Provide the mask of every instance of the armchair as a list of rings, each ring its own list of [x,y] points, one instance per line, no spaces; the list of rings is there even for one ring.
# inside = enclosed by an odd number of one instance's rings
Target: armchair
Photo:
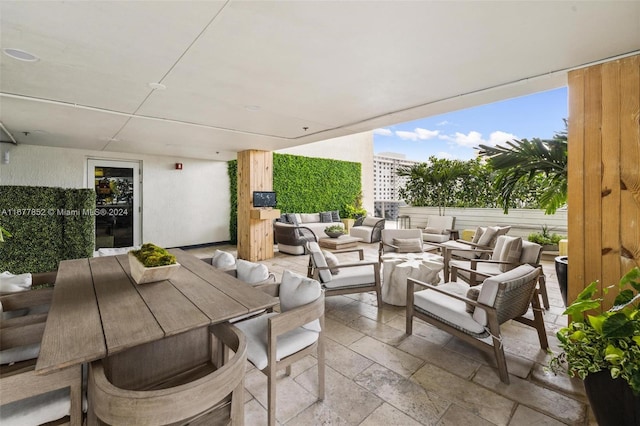
[[[394,253],[423,253],[436,251],[438,247],[423,243],[423,232],[419,229],[383,229],[381,232],[381,239],[379,245],[379,261],[382,262],[382,258],[385,254]]]
[[[371,216],[367,216],[358,219],[350,229],[349,233],[351,237],[361,238],[364,243],[371,243],[380,241],[381,237],[381,232],[385,226],[385,219]]]
[[[408,280],[407,291],[406,334],[412,334],[413,317],[418,318],[467,342],[479,349],[494,355],[497,365],[501,381],[508,384],[509,378],[500,329],[500,325],[511,319],[536,328],[541,348],[546,349],[548,345],[544,323],[537,293],[536,284],[540,269],[527,265],[522,265],[512,270],[486,279],[480,286],[471,287],[463,283],[455,282],[435,286],[412,279]],[[533,309],[534,320],[523,317],[531,305]],[[427,288],[413,294],[416,285]],[[491,337],[491,343],[485,341],[486,337]]]
[[[364,251],[360,249],[351,249],[339,250],[332,252],[322,251],[317,242],[309,242],[308,247],[309,255],[308,277],[318,280],[321,284],[327,296],[375,291],[376,293],[378,307],[382,306],[380,275],[380,265],[378,261],[364,261]],[[340,264],[334,253],[348,253],[356,251],[359,255],[359,261],[350,263]]]
[[[499,236],[490,259],[458,260],[454,259],[449,262],[450,271],[453,281],[460,278],[472,286],[476,285],[486,278],[491,276],[495,276],[521,265],[528,264],[534,267],[541,267],[540,260],[542,250],[542,246],[533,242],[525,241],[519,237]],[[546,278],[542,269],[538,279],[539,286],[538,287],[545,308],[549,310],[549,301],[546,286]]]
[[[308,227],[300,226],[278,222],[274,222],[274,235],[275,241],[278,245],[278,250],[281,252],[296,255],[300,255],[305,254],[305,248],[307,243],[311,241],[317,242],[318,238],[314,232]]]
[[[276,425],[276,372],[286,367],[286,374],[291,375],[291,365],[306,356],[315,352],[317,356],[318,380],[318,397],[321,401],[324,397],[325,362],[324,357],[324,295],[319,282],[285,270],[279,289],[280,304],[282,313],[271,313],[236,323],[237,328],[246,335],[248,344],[248,360],[268,377],[268,426]]]

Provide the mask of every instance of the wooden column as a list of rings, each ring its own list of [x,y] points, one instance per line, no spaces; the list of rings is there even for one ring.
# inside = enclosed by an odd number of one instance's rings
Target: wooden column
[[[251,217],[253,191],[271,191],[273,183],[273,152],[253,150],[238,152],[238,177],[237,181],[238,195],[238,210],[237,214],[238,234],[237,254],[239,258],[251,261],[270,259],[274,256],[273,233],[273,219],[255,219]]]
[[[599,280],[602,288],[618,282],[619,278],[633,267],[640,264],[640,55],[621,59],[569,72],[569,127],[568,132],[569,188],[568,205],[569,263],[568,300],[573,301],[582,289],[595,280]],[[611,305],[616,293],[607,295],[607,305]]]

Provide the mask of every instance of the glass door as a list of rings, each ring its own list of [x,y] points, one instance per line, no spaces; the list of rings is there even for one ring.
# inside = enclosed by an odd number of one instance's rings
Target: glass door
[[[141,234],[140,229],[140,168],[137,162],[102,160],[88,159],[87,187],[93,187],[96,191],[95,230],[95,249],[110,247],[128,247],[140,244]]]

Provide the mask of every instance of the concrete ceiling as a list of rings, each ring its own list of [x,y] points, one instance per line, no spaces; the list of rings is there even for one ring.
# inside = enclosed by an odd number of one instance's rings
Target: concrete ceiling
[[[640,51],[640,1],[522,1],[518,2],[460,1],[136,1],[0,1],[1,47],[24,50],[40,58],[35,62],[25,62],[0,54],[0,120],[20,143],[95,150],[166,155],[225,160],[246,149],[276,150],[566,85],[566,71],[595,62]],[[166,89],[152,89],[148,83],[161,83]]]

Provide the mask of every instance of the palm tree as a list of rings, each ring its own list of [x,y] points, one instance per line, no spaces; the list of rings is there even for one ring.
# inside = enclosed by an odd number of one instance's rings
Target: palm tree
[[[513,192],[520,187],[538,182],[541,188],[538,199],[546,214],[553,214],[559,208],[566,204],[567,198],[567,123],[565,119],[565,130],[554,134],[552,139],[543,140],[538,138],[517,140],[506,143],[507,147],[499,145],[493,146],[480,145],[480,155],[485,156],[497,172],[493,185],[500,194],[500,203],[507,214]]]

